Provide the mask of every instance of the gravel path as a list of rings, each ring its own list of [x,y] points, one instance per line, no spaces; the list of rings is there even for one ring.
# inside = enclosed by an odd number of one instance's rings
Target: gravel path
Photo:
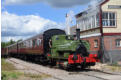
[[[118,79],[116,80],[121,80],[121,75],[113,75],[101,73],[99,72],[91,71],[75,72],[68,72],[64,70],[54,68],[46,67],[48,66],[43,66],[41,65],[28,62],[18,59],[14,58],[10,58],[5,61],[7,61],[15,65],[16,68],[21,71],[21,70],[25,72],[26,73],[40,74],[44,73],[53,76],[45,79],[48,80],[114,80]]]

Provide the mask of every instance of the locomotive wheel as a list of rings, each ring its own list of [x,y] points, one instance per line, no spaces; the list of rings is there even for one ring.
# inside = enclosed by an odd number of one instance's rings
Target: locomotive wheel
[[[26,56],[25,54],[24,58],[25,62],[27,60]]]
[[[66,71],[70,71],[71,69],[71,65],[69,63],[66,68]]]
[[[54,61],[50,64],[52,64],[52,66],[56,66],[56,61]]]
[[[64,67],[60,64],[58,64],[59,68],[60,69],[64,69]]]
[[[49,63],[51,66],[56,66],[56,61],[52,59],[51,60],[50,58]]]
[[[59,59],[56,63],[57,67],[60,69],[64,69],[64,66],[60,63],[62,63]]]
[[[81,70],[83,70],[87,67],[84,65],[83,65],[81,66]]]
[[[76,70],[77,66],[75,65],[68,64],[66,68],[66,71],[71,71]]]

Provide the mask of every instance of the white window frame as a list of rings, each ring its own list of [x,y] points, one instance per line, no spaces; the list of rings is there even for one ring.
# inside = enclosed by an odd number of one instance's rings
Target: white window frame
[[[94,48],[98,48],[98,40],[94,40]]]
[[[116,42],[116,47],[121,47],[121,39],[116,39],[115,44]]]
[[[102,17],[102,25],[104,20],[107,21],[107,25],[103,25],[103,27],[116,27],[117,23],[116,22],[116,13],[114,12],[102,12],[104,13],[108,13],[108,19],[103,19]],[[110,19],[110,15],[111,13],[115,14],[115,19]],[[110,25],[110,21],[112,20],[113,21],[114,20],[115,21],[115,25],[113,26]]]

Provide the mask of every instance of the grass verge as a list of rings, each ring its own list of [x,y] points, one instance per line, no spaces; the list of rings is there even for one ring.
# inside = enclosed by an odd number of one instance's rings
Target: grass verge
[[[27,74],[23,72],[18,71],[13,64],[6,62],[5,59],[1,59],[1,80],[39,80],[50,77],[52,76],[45,74],[29,74],[31,73]]]
[[[107,69],[108,67],[111,71],[115,72],[116,71],[121,72],[121,67],[119,66],[107,66]]]

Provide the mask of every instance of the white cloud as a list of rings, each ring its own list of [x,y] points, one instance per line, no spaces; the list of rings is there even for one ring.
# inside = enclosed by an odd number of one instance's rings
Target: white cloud
[[[17,5],[28,4],[32,4],[42,2],[46,3],[54,7],[70,7],[78,5],[82,5],[90,2],[92,0],[6,0],[2,2],[4,3],[2,4],[7,5]]]
[[[12,5],[25,4],[30,4],[37,3],[41,1],[45,1],[43,0],[4,0],[3,3],[3,4],[8,5]]]
[[[46,30],[51,28],[55,28],[64,29],[64,24],[62,27],[62,24],[59,24],[53,21],[46,19],[43,18],[39,16],[35,15],[17,16],[19,15],[8,13],[7,11],[3,11],[5,12],[2,12],[1,16],[2,18],[1,20],[2,26],[1,30],[2,34],[2,41],[6,41],[12,38],[12,39],[16,39],[17,40],[19,38],[26,38],[26,37],[35,35],[40,33]]]

